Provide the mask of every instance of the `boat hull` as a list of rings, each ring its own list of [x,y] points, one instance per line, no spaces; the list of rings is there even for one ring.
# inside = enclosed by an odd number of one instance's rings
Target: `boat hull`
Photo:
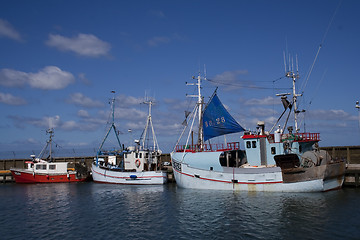
[[[332,171],[325,170],[324,174],[316,178],[309,178],[301,179],[291,182],[286,182],[283,177],[283,173],[280,167],[248,168],[223,168],[223,171],[213,171],[194,168],[186,164],[172,160],[173,162],[174,176],[178,187],[198,189],[225,190],[257,192],[319,192],[332,190],[341,188],[344,180],[345,163],[340,163],[332,166]],[[339,169],[339,171],[334,171],[334,169]]]
[[[72,171],[67,174],[43,174],[35,173],[35,174],[31,171],[27,171],[23,169],[11,169],[11,171],[12,175],[15,180],[16,183],[57,183],[76,182],[80,182],[87,181],[89,177],[85,177],[79,178],[76,176],[76,172]]]
[[[94,182],[103,183],[117,184],[134,185],[161,185],[167,183],[167,173],[162,171],[144,171],[140,172],[132,171],[119,171],[108,169],[102,168],[92,163],[92,177]]]

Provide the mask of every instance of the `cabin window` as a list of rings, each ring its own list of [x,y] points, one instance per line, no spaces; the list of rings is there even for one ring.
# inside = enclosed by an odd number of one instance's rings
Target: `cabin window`
[[[49,165],[49,170],[55,170],[56,169],[56,165],[54,163],[53,165]]]
[[[276,153],[276,147],[271,147],[271,154],[275,155]]]
[[[139,153],[139,158],[142,158],[142,153]]]
[[[256,148],[256,141],[252,141],[252,148]]]
[[[46,170],[46,165],[40,164],[41,165],[36,165],[36,169],[39,170]]]
[[[147,153],[145,153],[145,158],[148,158],[149,156],[149,154]]]
[[[249,148],[251,148],[251,142],[249,141],[246,142],[246,147]]]
[[[135,153],[135,158],[138,158],[138,153]]]

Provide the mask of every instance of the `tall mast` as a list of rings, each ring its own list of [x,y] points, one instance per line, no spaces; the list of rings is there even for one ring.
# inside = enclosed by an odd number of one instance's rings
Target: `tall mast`
[[[153,138],[153,149],[154,151],[159,149],[157,140],[155,134],[154,128],[153,126],[151,112],[153,103],[154,104],[152,100],[148,100],[147,102],[146,100],[142,103],[150,105],[149,106],[149,114],[148,112],[147,122],[143,133],[142,140],[142,146],[144,150],[145,148],[145,144],[147,132],[149,131],[149,126],[151,129],[151,130]]]
[[[198,117],[199,123],[199,133],[198,142],[200,146],[201,149],[203,149],[203,134],[202,117],[202,104],[201,87],[201,81],[200,72],[197,79],[198,93],[198,100],[197,104],[199,105]]]
[[[297,132],[299,131],[297,119],[298,119],[298,115],[300,112],[297,107],[297,97],[302,96],[302,94],[297,94],[296,91],[296,80],[300,78],[300,77],[298,73],[299,72],[295,73],[291,70],[290,69],[287,73],[286,71],[286,77],[292,79],[292,87],[293,93],[292,91],[293,99],[293,105],[294,113],[295,131]]]
[[[201,150],[202,149],[203,149],[204,142],[203,139],[203,132],[202,119],[202,115],[203,97],[201,94],[201,81],[202,79],[199,71],[199,74],[197,78],[197,83],[193,84],[189,83],[185,83],[188,85],[196,85],[198,90],[198,94],[196,95],[186,95],[189,97],[196,97],[198,100],[197,99],[198,117],[199,130],[198,137],[198,144]],[[195,77],[192,78],[195,79]],[[206,79],[205,77],[204,79]]]
[[[50,153],[49,152],[50,155],[50,163],[52,160],[52,141],[53,133],[53,129],[50,129],[47,131],[50,135],[49,139],[50,149],[49,147]]]
[[[111,105],[112,117],[112,121],[111,125],[108,130],[98,150],[98,153],[100,153],[103,146],[111,130],[112,129],[113,129],[119,145],[119,146],[122,151],[122,147],[119,139],[117,130],[115,124],[114,116],[115,106],[115,91],[111,91],[114,95],[112,99],[111,100]]]
[[[50,129],[46,130],[46,133],[50,134],[49,138],[50,139],[46,141],[46,145],[44,147],[41,151],[38,157],[39,158],[41,159],[45,153],[46,150],[49,145],[49,156],[50,160],[49,160],[51,163],[52,159],[52,138],[54,135],[53,136],[54,131],[53,128],[48,128]]]

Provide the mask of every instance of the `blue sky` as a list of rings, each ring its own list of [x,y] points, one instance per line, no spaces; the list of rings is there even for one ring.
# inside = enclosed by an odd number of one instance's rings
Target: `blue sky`
[[[292,83],[284,77],[284,51],[294,59],[297,55],[300,76],[297,87],[304,92],[299,108],[307,110],[300,129],[310,132],[321,132],[321,146],[360,145],[359,115],[354,103],[360,99],[359,89],[360,49],[360,2],[355,0],[327,1],[173,1],[34,1],[2,0],[0,10],[0,151],[40,149],[47,138],[45,130],[50,126],[55,128],[55,142],[63,148],[97,148],[106,131],[110,108],[108,104],[112,90],[116,91],[116,124],[121,132],[120,139],[126,146],[140,136],[146,120],[147,106],[142,103],[146,94],[157,101],[153,109],[153,120],[160,148],[169,153],[176,142],[182,127],[185,110],[190,110],[191,100],[184,95],[194,93],[193,87],[184,85],[206,67],[206,77],[212,81],[204,82],[203,92],[206,100],[211,95],[217,84],[219,97],[234,117],[244,128],[255,130],[257,121],[264,120],[268,131],[284,108],[275,94],[289,89]],[[308,81],[306,77],[321,43],[322,47]],[[235,140],[242,135],[234,135]],[[116,140],[109,138],[110,144]]]

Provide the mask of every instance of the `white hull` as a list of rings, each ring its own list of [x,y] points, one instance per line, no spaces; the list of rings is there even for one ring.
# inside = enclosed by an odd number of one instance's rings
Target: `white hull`
[[[160,185],[165,184],[167,180],[167,176],[166,172],[160,171],[146,171],[138,172],[134,171],[132,172],[118,171],[101,168],[93,164],[92,167],[92,177],[95,182],[102,183],[120,184],[133,185]]]
[[[344,175],[338,177],[325,180],[319,179],[289,183],[284,183],[283,181],[281,169],[278,167],[252,168],[226,168],[222,171],[212,171],[193,168],[183,163],[173,161],[174,171],[174,176],[178,187],[198,189],[223,190],[258,192],[318,192],[331,190],[341,188],[344,180]],[[237,179],[234,182],[233,179]]]

